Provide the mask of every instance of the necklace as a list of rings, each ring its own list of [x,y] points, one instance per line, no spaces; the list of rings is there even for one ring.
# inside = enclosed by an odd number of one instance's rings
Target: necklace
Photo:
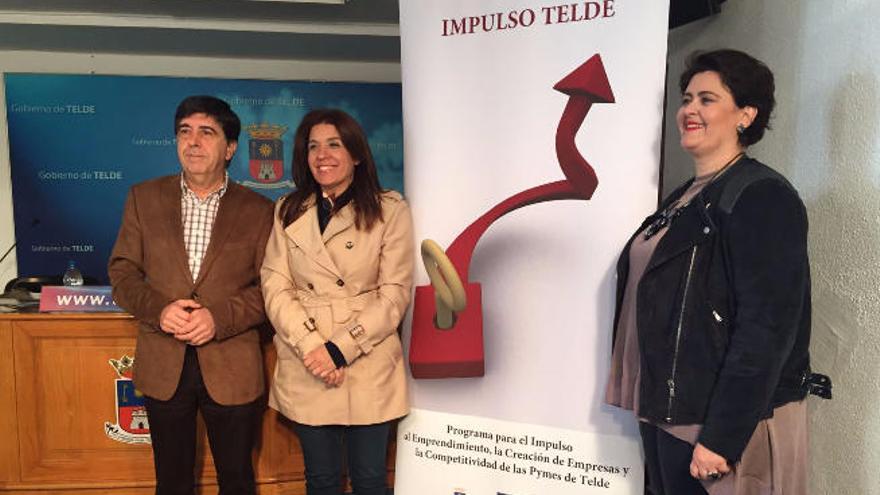
[[[644,231],[644,239],[648,240],[661,230],[671,225],[671,224],[691,202],[693,197],[683,204],[679,205],[679,201],[675,201],[665,208],[659,215]],[[744,154],[744,152],[740,152],[736,155],[717,171],[713,174],[703,187],[701,191],[710,185]]]

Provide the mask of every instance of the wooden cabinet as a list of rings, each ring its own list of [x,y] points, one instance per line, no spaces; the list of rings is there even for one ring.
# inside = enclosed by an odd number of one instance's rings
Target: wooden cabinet
[[[152,494],[154,489],[152,454],[149,444],[127,444],[109,438],[104,431],[105,422],[116,423],[115,379],[119,378],[109,360],[134,355],[137,325],[129,315],[119,314],[0,314],[0,494],[38,495],[64,491],[65,495],[118,494]],[[305,494],[302,454],[288,421],[267,407],[263,417],[261,435],[253,456],[259,494]],[[200,427],[198,456],[200,493],[217,493],[216,479],[204,430]],[[275,353],[270,340],[266,339],[264,357],[268,379],[274,367]],[[393,461],[393,451],[389,456],[389,467]]]

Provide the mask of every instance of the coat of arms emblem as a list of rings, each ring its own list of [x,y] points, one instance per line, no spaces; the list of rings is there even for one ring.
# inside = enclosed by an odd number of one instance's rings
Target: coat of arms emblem
[[[249,143],[249,169],[251,177],[259,183],[268,184],[279,182],[283,176],[283,142],[281,138],[287,130],[287,126],[263,123],[258,125],[253,123],[246,128],[250,136]]]
[[[276,189],[293,187],[293,182],[289,180],[283,180],[284,174],[284,144],[282,138],[288,129],[286,125],[264,123],[252,124],[245,127],[250,137],[248,144],[249,152],[248,167],[250,178],[239,182],[245,186],[254,189]]]
[[[143,396],[140,392],[136,390],[132,378],[132,370],[134,362],[134,358],[124,355],[118,360],[110,358],[109,363],[116,373],[115,388],[116,423],[104,422],[104,433],[110,438],[117,441],[130,444],[151,443],[149,432],[149,424]]]

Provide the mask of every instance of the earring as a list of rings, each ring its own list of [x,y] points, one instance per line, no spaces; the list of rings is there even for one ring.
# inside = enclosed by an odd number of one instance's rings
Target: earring
[[[738,135],[742,135],[744,132],[746,128],[742,123],[741,123],[736,126],[736,130]]]

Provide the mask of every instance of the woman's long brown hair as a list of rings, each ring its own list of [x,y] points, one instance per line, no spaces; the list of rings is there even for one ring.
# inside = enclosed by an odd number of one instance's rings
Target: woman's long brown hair
[[[297,188],[284,198],[279,213],[279,217],[285,227],[291,224],[305,212],[305,202],[312,194],[316,194],[320,189],[311,172],[308,162],[308,142],[312,127],[319,124],[333,125],[339,133],[342,143],[357,164],[354,168],[353,181],[349,187],[352,195],[351,203],[355,212],[355,225],[357,229],[370,230],[377,221],[382,221],[381,198],[382,190],[379,183],[377,169],[368,142],[360,125],[349,114],[337,109],[315,109],[306,114],[297,129],[294,138],[294,149],[292,163],[292,173],[294,182]]]

